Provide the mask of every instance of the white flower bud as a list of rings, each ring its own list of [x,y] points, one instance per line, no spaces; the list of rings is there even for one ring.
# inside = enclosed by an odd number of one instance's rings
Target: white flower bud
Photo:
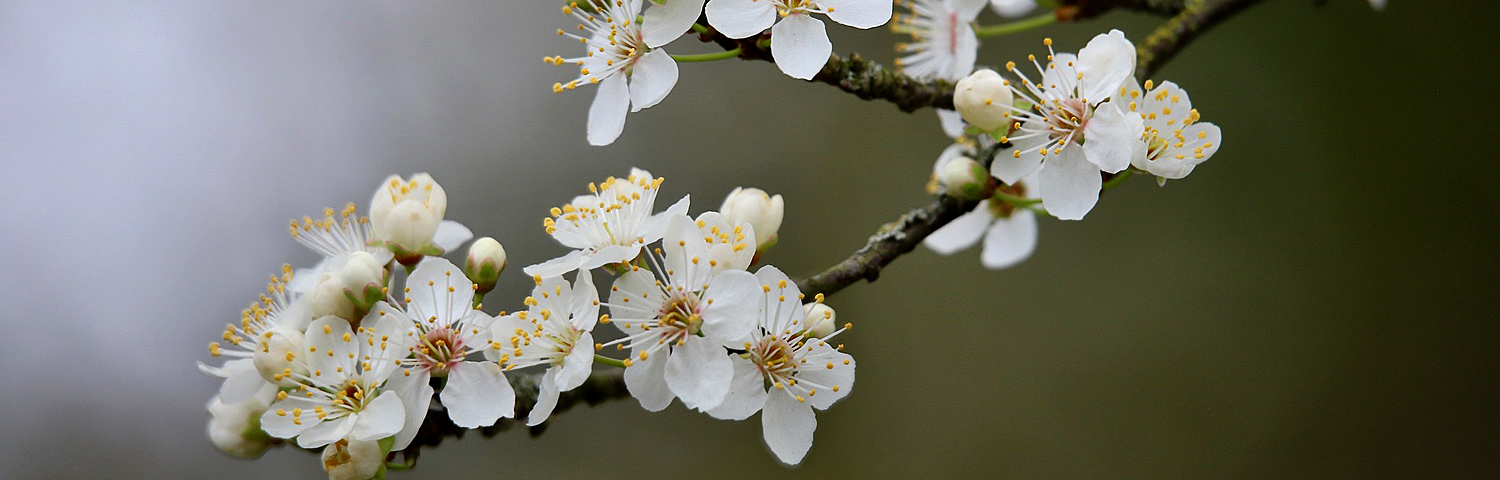
[[[954,106],[966,122],[985,131],[996,131],[1006,126],[1010,120],[1009,116],[1014,97],[1012,92],[998,73],[989,69],[982,69],[959,81],[955,87],[954,96]]]
[[[982,197],[990,175],[989,171],[976,161],[967,157],[956,157],[944,163],[938,173],[938,180],[950,196],[968,199],[978,199]]]
[[[475,291],[482,294],[492,290],[500,274],[506,266],[507,260],[506,252],[501,244],[491,237],[484,237],[472,242],[464,266],[464,272],[477,287]]]
[[[345,284],[341,271],[326,271],[318,273],[318,278],[312,289],[308,294],[309,305],[313,318],[328,316],[336,316],[347,320],[354,321],[358,319],[355,305],[344,292]]]
[[[321,455],[324,466],[331,480],[366,480],[375,478],[384,464],[386,455],[382,450],[377,441],[350,441],[346,439],[341,439],[326,446]]]
[[[836,329],[836,316],[834,310],[821,302],[807,303],[803,307],[806,315],[804,323],[807,327],[809,334],[814,337],[822,338],[832,334]]]
[[[358,311],[367,311],[376,303],[384,298],[384,291],[386,276],[385,268],[374,255],[363,251],[356,251],[349,254],[342,270],[342,278],[345,294]]]
[[[375,237],[383,241],[395,252],[409,254],[416,253],[430,245],[445,215],[447,200],[444,190],[427,173],[419,173],[407,181],[396,175],[387,178],[374,194],[370,209],[370,219]]]
[[[209,420],[207,430],[208,436],[216,448],[229,455],[244,458],[257,458],[263,455],[271,446],[270,437],[263,434],[259,436],[245,434],[244,430],[224,425],[214,420]]]
[[[259,392],[242,403],[234,404],[225,404],[216,396],[210,401],[209,410],[212,417],[207,428],[210,439],[217,448],[232,456],[247,458],[258,458],[271,446],[271,438],[259,428],[259,417],[268,409],[268,405],[274,400],[277,389],[268,385]]]
[[[293,374],[303,373],[298,365],[302,363],[295,361],[298,356],[303,354],[305,347],[304,333],[299,330],[283,326],[279,326],[259,334],[259,339],[266,347],[262,349],[258,348],[253,354],[252,362],[261,377],[271,383],[285,387],[293,387],[299,385],[294,379],[284,374],[290,369]]]
[[[759,188],[737,188],[728,195],[719,211],[731,225],[749,223],[755,235],[757,252],[762,252],[774,245],[777,239],[777,233],[782,222],[784,213],[784,202],[781,195],[770,196]]]

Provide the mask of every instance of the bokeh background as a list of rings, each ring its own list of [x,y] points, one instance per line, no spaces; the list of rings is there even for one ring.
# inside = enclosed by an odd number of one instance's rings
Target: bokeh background
[[[608,477],[1356,478],[1475,477],[1494,475],[1499,457],[1497,283],[1496,105],[1494,3],[1396,1],[1382,14],[1355,0],[1280,0],[1255,7],[1203,36],[1158,75],[1187,87],[1201,112],[1226,132],[1225,148],[1188,179],[1161,188],[1141,178],[1109,192],[1084,223],[1044,222],[1036,256],[1009,271],[985,271],[975,250],[944,258],[922,250],[896,261],[875,284],[857,284],[829,300],[855,328],[843,340],[861,365],[854,394],[819,417],[815,445],[801,468],[780,468],[761,444],[759,421],[725,423],[675,406],[655,415],[628,401],[568,411],[539,439],[515,431],[489,440],[474,435],[425,453],[417,470],[391,478]],[[564,252],[541,232],[541,216],[592,182],[639,165],[667,178],[667,195],[692,194],[695,213],[713,207],[736,185],[757,186],[786,196],[788,208],[780,245],[765,258],[796,277],[844,258],[881,224],[922,203],[931,162],[947,142],[930,110],[911,114],[781,75],[770,63],[733,61],[681,65],[681,81],[662,105],[631,115],[621,140],[606,149],[586,146],[583,130],[592,89],[553,95],[549,87],[574,72],[542,63],[544,55],[576,55],[577,45],[552,33],[571,24],[550,1],[219,1],[0,1],[0,252],[6,252],[0,291],[0,477],[26,478],[321,478],[316,456],[286,448],[247,462],[219,455],[205,437],[206,402],[218,386],[193,365],[281,264],[315,261],[285,234],[285,221],[351,201],[365,205],[376,182],[390,173],[432,172],[450,194],[449,216],[505,243],[513,265],[490,304],[518,303],[528,285],[518,268]],[[1040,50],[1043,35],[1070,51],[1111,27],[1140,41],[1159,18],[1118,12],[1092,21],[985,41],[980,61],[993,66]],[[892,33],[830,27],[837,50],[891,60]],[[712,51],[686,37],[668,48],[676,54]]]

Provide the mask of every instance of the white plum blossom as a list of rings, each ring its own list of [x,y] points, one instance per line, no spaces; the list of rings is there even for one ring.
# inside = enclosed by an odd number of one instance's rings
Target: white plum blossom
[[[230,455],[245,458],[258,458],[271,446],[270,438],[258,427],[258,420],[275,398],[278,390],[273,384],[262,382],[261,389],[245,400],[237,403],[225,403],[216,395],[207,406],[211,416],[208,426],[208,434],[215,447]]]
[[[687,212],[690,198],[685,196],[662,213],[653,214],[654,203],[663,178],[653,178],[648,170],[632,169],[631,175],[624,179],[609,177],[599,185],[589,184],[590,194],[577,197],[570,203],[551,209],[551,216],[543,221],[548,234],[560,243],[575,250],[563,256],[523,269],[526,274],[545,278],[559,276],[577,269],[590,270],[604,265],[625,262],[636,258],[644,246],[661,238],[666,229],[667,218]]]
[[[955,81],[965,77],[974,69],[979,43],[972,24],[985,5],[986,0],[911,0],[900,4],[911,10],[909,14],[894,14],[891,29],[897,33],[910,35],[912,42],[897,43],[896,50],[904,55],[896,60],[895,64],[901,72],[919,80],[940,79]]]
[[[406,180],[397,175],[391,175],[378,187],[371,200],[369,223],[372,227],[375,241],[381,242],[399,257],[417,254],[426,255],[438,255],[456,248],[473,236],[471,231],[460,223],[445,219],[447,199],[444,189],[427,173],[419,173]]]
[[[1013,61],[1005,68],[1020,77],[1022,86],[1010,85],[1019,100],[1030,104],[1028,108],[1014,107],[1014,133],[1001,141],[1012,141],[1015,145],[1012,156],[996,156],[990,171],[1008,185],[1039,170],[1036,187],[1050,214],[1065,220],[1081,220],[1096,204],[1102,183],[1101,172],[1117,173],[1127,168],[1143,146],[1140,139],[1144,129],[1141,116],[1108,99],[1133,72],[1136,62],[1135,48],[1118,29],[1094,37],[1077,55],[1051,53],[1051,39],[1045,40],[1049,50],[1046,67],[1038,63],[1034,55],[1028,57],[1042,75],[1036,83],[1017,70]]]
[[[357,253],[370,256],[362,261],[382,266],[390,262],[394,254],[384,246],[372,244],[374,234],[370,219],[357,215],[355,204],[350,203],[337,212],[331,208],[325,208],[321,220],[308,217],[292,221],[289,229],[294,240],[319,254],[322,258],[314,268],[298,269],[295,279],[288,287],[295,292],[306,296],[313,316],[333,315],[353,321],[363,313],[343,292],[347,286],[343,276],[350,259]]]
[[[588,0],[590,11],[580,8],[576,2],[562,8],[563,13],[575,17],[580,23],[581,34],[574,34],[558,28],[557,34],[578,40],[585,47],[583,56],[568,58],[557,56],[547,58],[547,62],[557,65],[571,64],[580,66],[579,77],[566,83],[555,83],[552,91],[559,93],[589,84],[600,85],[589,111],[587,126],[587,139],[591,145],[601,146],[611,144],[623,130],[627,114],[656,105],[668,95],[678,80],[678,67],[675,60],[661,47],[684,33],[697,17],[697,10],[702,8],[702,0],[671,0],[664,5],[654,6],[645,12],[645,23],[636,22],[647,0]]]
[[[734,372],[731,390],[722,403],[707,412],[719,419],[742,420],[760,411],[764,438],[779,461],[789,464],[799,464],[811,446],[816,424],[814,409],[824,410],[848,394],[853,384],[856,365],[852,357],[826,342],[848,328],[839,329],[819,338],[809,335],[811,320],[802,303],[802,295],[795,284],[776,268],[766,265],[754,275],[761,284],[756,326],[751,337],[738,347],[745,353],[730,357]]]
[[[233,358],[217,368],[200,362],[199,367],[203,372],[225,379],[218,394],[219,400],[228,404],[236,404],[247,401],[269,383],[286,387],[298,385],[295,376],[306,371],[306,366],[302,353],[305,347],[303,331],[312,318],[306,301],[287,287],[296,278],[290,266],[283,266],[282,276],[272,276],[266,293],[242,313],[239,324],[228,324],[222,338],[227,348],[216,342],[210,344],[210,354],[215,357],[223,356]]]
[[[1009,18],[1021,16],[1035,9],[1037,6],[1036,0],[990,0],[990,7],[1000,16]]]
[[[366,318],[382,322],[393,319],[403,326],[398,336],[381,340],[391,342],[404,368],[391,380],[392,387],[400,391],[408,416],[405,427],[396,438],[396,448],[404,447],[415,434],[429,406],[432,396],[429,378],[448,377],[439,397],[451,420],[460,427],[475,428],[493,425],[498,419],[513,416],[514,392],[497,363],[483,359],[469,360],[471,354],[479,354],[490,345],[490,328],[493,318],[473,308],[473,284],[458,267],[442,257],[428,257],[421,262],[407,279],[403,306],[399,309],[385,302],[379,303]]]
[[[725,346],[737,347],[749,336],[759,290],[753,275],[746,271],[755,252],[748,242],[755,238],[749,223],[732,226],[717,212],[705,212],[695,221],[684,215],[672,216],[662,247],[652,254],[650,269],[634,267],[616,280],[609,295],[610,319],[626,336],[606,344],[630,348],[631,358],[626,361],[625,381],[630,392],[650,412],[665,409],[676,396],[688,407],[705,410],[718,406],[729,390],[732,368]]]
[[[1013,110],[1014,95],[1006,81],[995,71],[988,69],[982,69],[959,80],[954,89],[953,99],[955,107],[964,121],[986,132],[994,132],[1008,126],[1010,115]]]
[[[308,328],[306,336],[307,374],[295,375],[300,385],[278,394],[278,400],[261,416],[261,426],[266,433],[277,438],[295,438],[298,446],[314,449],[345,438],[351,441],[371,441],[395,436],[407,421],[400,393],[392,390],[387,381],[397,369],[398,359],[407,352],[395,339],[401,338],[408,327],[392,316],[378,316],[355,332],[348,321],[327,315],[314,320]]]
[[[949,255],[968,248],[983,239],[981,258],[982,265],[990,269],[1002,269],[1011,267],[1029,258],[1035,249],[1038,237],[1036,214],[1026,208],[1018,208],[997,197],[991,197],[980,202],[973,210],[956,218],[924,239],[923,244],[941,255]],[[1030,199],[1038,199],[1027,185],[1034,185],[1036,174],[1032,175],[1013,184],[998,187],[998,191],[1012,196]]]
[[[385,463],[385,455],[377,441],[350,441],[346,439],[341,439],[326,446],[320,457],[330,480],[364,480],[375,478]]]
[[[750,188],[736,187],[725,199],[719,211],[731,225],[747,223],[751,226],[756,236],[755,241],[757,253],[762,252],[774,246],[778,238],[778,232],[784,216],[785,207],[783,198],[780,194],[772,196],[758,188]]]
[[[572,286],[561,277],[546,278],[535,277],[536,286],[525,300],[528,310],[500,317],[492,325],[493,348],[486,350],[486,355],[495,358],[505,370],[542,365],[548,367],[541,377],[536,403],[529,415],[527,424],[534,426],[545,421],[556,406],[560,393],[574,389],[583,384],[592,371],[595,347],[592,331],[599,319],[599,297],[589,270],[579,270]]]
[[[738,39],[757,35],[770,28],[772,33],[770,46],[773,59],[783,73],[798,79],[810,79],[820,71],[833,51],[823,22],[810,16],[814,13],[826,14],[833,21],[856,28],[867,29],[883,25],[891,19],[893,4],[891,0],[710,0],[705,7],[705,13],[712,26],[727,37]]]
[[[1132,160],[1132,166],[1157,176],[1160,185],[1170,180],[1185,178],[1198,165],[1208,160],[1218,149],[1222,141],[1220,128],[1211,123],[1199,122],[1200,114],[1193,108],[1187,92],[1169,80],[1156,87],[1148,80],[1143,89],[1132,79],[1121,87],[1119,101],[1126,102],[1130,111],[1142,115],[1144,123],[1143,148]]]

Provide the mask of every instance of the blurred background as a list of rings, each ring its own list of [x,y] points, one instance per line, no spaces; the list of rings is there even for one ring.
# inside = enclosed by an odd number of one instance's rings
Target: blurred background
[[[898,260],[873,284],[857,284],[829,299],[841,318],[859,325],[843,339],[861,366],[854,394],[818,417],[817,441],[801,467],[784,470],[762,446],[759,421],[723,422],[675,406],[654,415],[627,401],[565,412],[539,439],[515,431],[487,440],[475,435],[424,453],[416,471],[391,477],[604,477],[1395,478],[1492,476],[1500,456],[1497,198],[1490,142],[1496,138],[1494,3],[1395,1],[1381,14],[1357,0],[1281,0],[1254,7],[1201,37],[1157,75],[1187,87],[1204,117],[1225,130],[1226,146],[1189,178],[1161,188],[1141,177],[1107,193],[1085,222],[1044,221],[1035,257],[1008,271],[984,271],[974,250],[943,258],[922,249]],[[590,87],[554,96],[549,87],[577,72],[541,62],[546,55],[576,56],[578,45],[552,33],[573,26],[552,1],[108,2],[0,1],[0,160],[8,177],[0,191],[0,250],[7,253],[0,307],[0,473],[8,478],[322,478],[317,456],[284,447],[249,462],[220,455],[205,438],[206,404],[219,384],[193,366],[283,262],[309,266],[316,258],[286,236],[286,221],[352,201],[364,208],[377,181],[392,173],[431,172],[450,194],[449,216],[505,243],[512,266],[490,304],[517,304],[529,287],[519,268],[565,252],[542,232],[541,217],[592,182],[639,165],[667,178],[666,196],[693,195],[693,213],[714,208],[735,185],[756,186],[787,197],[780,244],[764,258],[797,277],[815,272],[851,253],[881,224],[922,203],[932,161],[948,143],[930,110],[912,113],[785,77],[767,62],[681,64],[681,81],[661,105],[631,115],[619,142],[601,149],[583,140]],[[1140,42],[1160,18],[1118,12],[1099,19],[983,41],[980,64],[997,65],[1041,51],[1043,35],[1070,51],[1111,27]],[[895,34],[830,26],[837,52],[857,51],[889,64]],[[713,51],[686,37],[667,48],[675,54]]]

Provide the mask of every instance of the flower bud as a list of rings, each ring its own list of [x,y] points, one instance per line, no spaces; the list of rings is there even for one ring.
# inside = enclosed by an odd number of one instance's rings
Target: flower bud
[[[990,171],[971,158],[959,156],[946,162],[940,167],[938,174],[938,180],[950,196],[967,199],[979,199],[983,197],[984,191],[989,182]]]
[[[821,302],[807,303],[803,307],[806,315],[804,323],[807,327],[809,334],[813,337],[822,338],[832,334],[836,329],[836,316],[834,310]]]
[[[353,322],[359,319],[356,315],[356,306],[344,292],[345,288],[344,279],[340,271],[327,271],[318,273],[318,278],[312,289],[308,294],[309,305],[313,318],[328,316],[336,316]]]
[[[719,211],[731,225],[749,223],[756,237],[756,252],[762,252],[773,246],[777,240],[777,233],[782,222],[784,213],[784,202],[781,195],[770,196],[763,190],[756,188],[737,188],[728,195]]]
[[[299,366],[303,362],[295,362],[296,358],[304,352],[305,346],[304,334],[299,330],[282,326],[260,333],[259,341],[265,346],[254,351],[252,358],[252,363],[262,378],[271,383],[284,387],[293,387],[299,384],[286,373],[290,370],[292,374],[303,373]]]
[[[385,294],[386,274],[384,267],[374,255],[363,251],[357,251],[349,254],[342,270],[343,292],[358,311],[368,311],[379,301],[383,299]]]
[[[259,428],[259,417],[267,410],[277,391],[275,387],[268,385],[259,392],[242,403],[234,404],[224,404],[217,396],[212,399],[208,407],[211,417],[207,428],[210,439],[217,448],[229,455],[245,458],[258,458],[271,446],[271,438]]]
[[[373,196],[370,209],[370,219],[375,236],[399,255],[417,253],[430,245],[445,215],[447,200],[444,190],[427,173],[419,173],[407,181],[396,175],[389,176]]]
[[[959,81],[955,87],[954,96],[954,106],[966,122],[987,132],[994,132],[1006,126],[1010,119],[1009,115],[1013,101],[1013,93],[998,73],[989,69],[982,69]]]
[[[465,275],[476,285],[476,292],[482,294],[492,290],[500,274],[506,266],[507,262],[506,252],[501,244],[491,237],[482,237],[471,244],[465,263],[464,268]]]
[[[384,465],[386,455],[382,450],[377,441],[350,441],[346,439],[341,439],[326,446],[321,455],[324,467],[329,476],[330,480],[368,480],[376,477]]]

